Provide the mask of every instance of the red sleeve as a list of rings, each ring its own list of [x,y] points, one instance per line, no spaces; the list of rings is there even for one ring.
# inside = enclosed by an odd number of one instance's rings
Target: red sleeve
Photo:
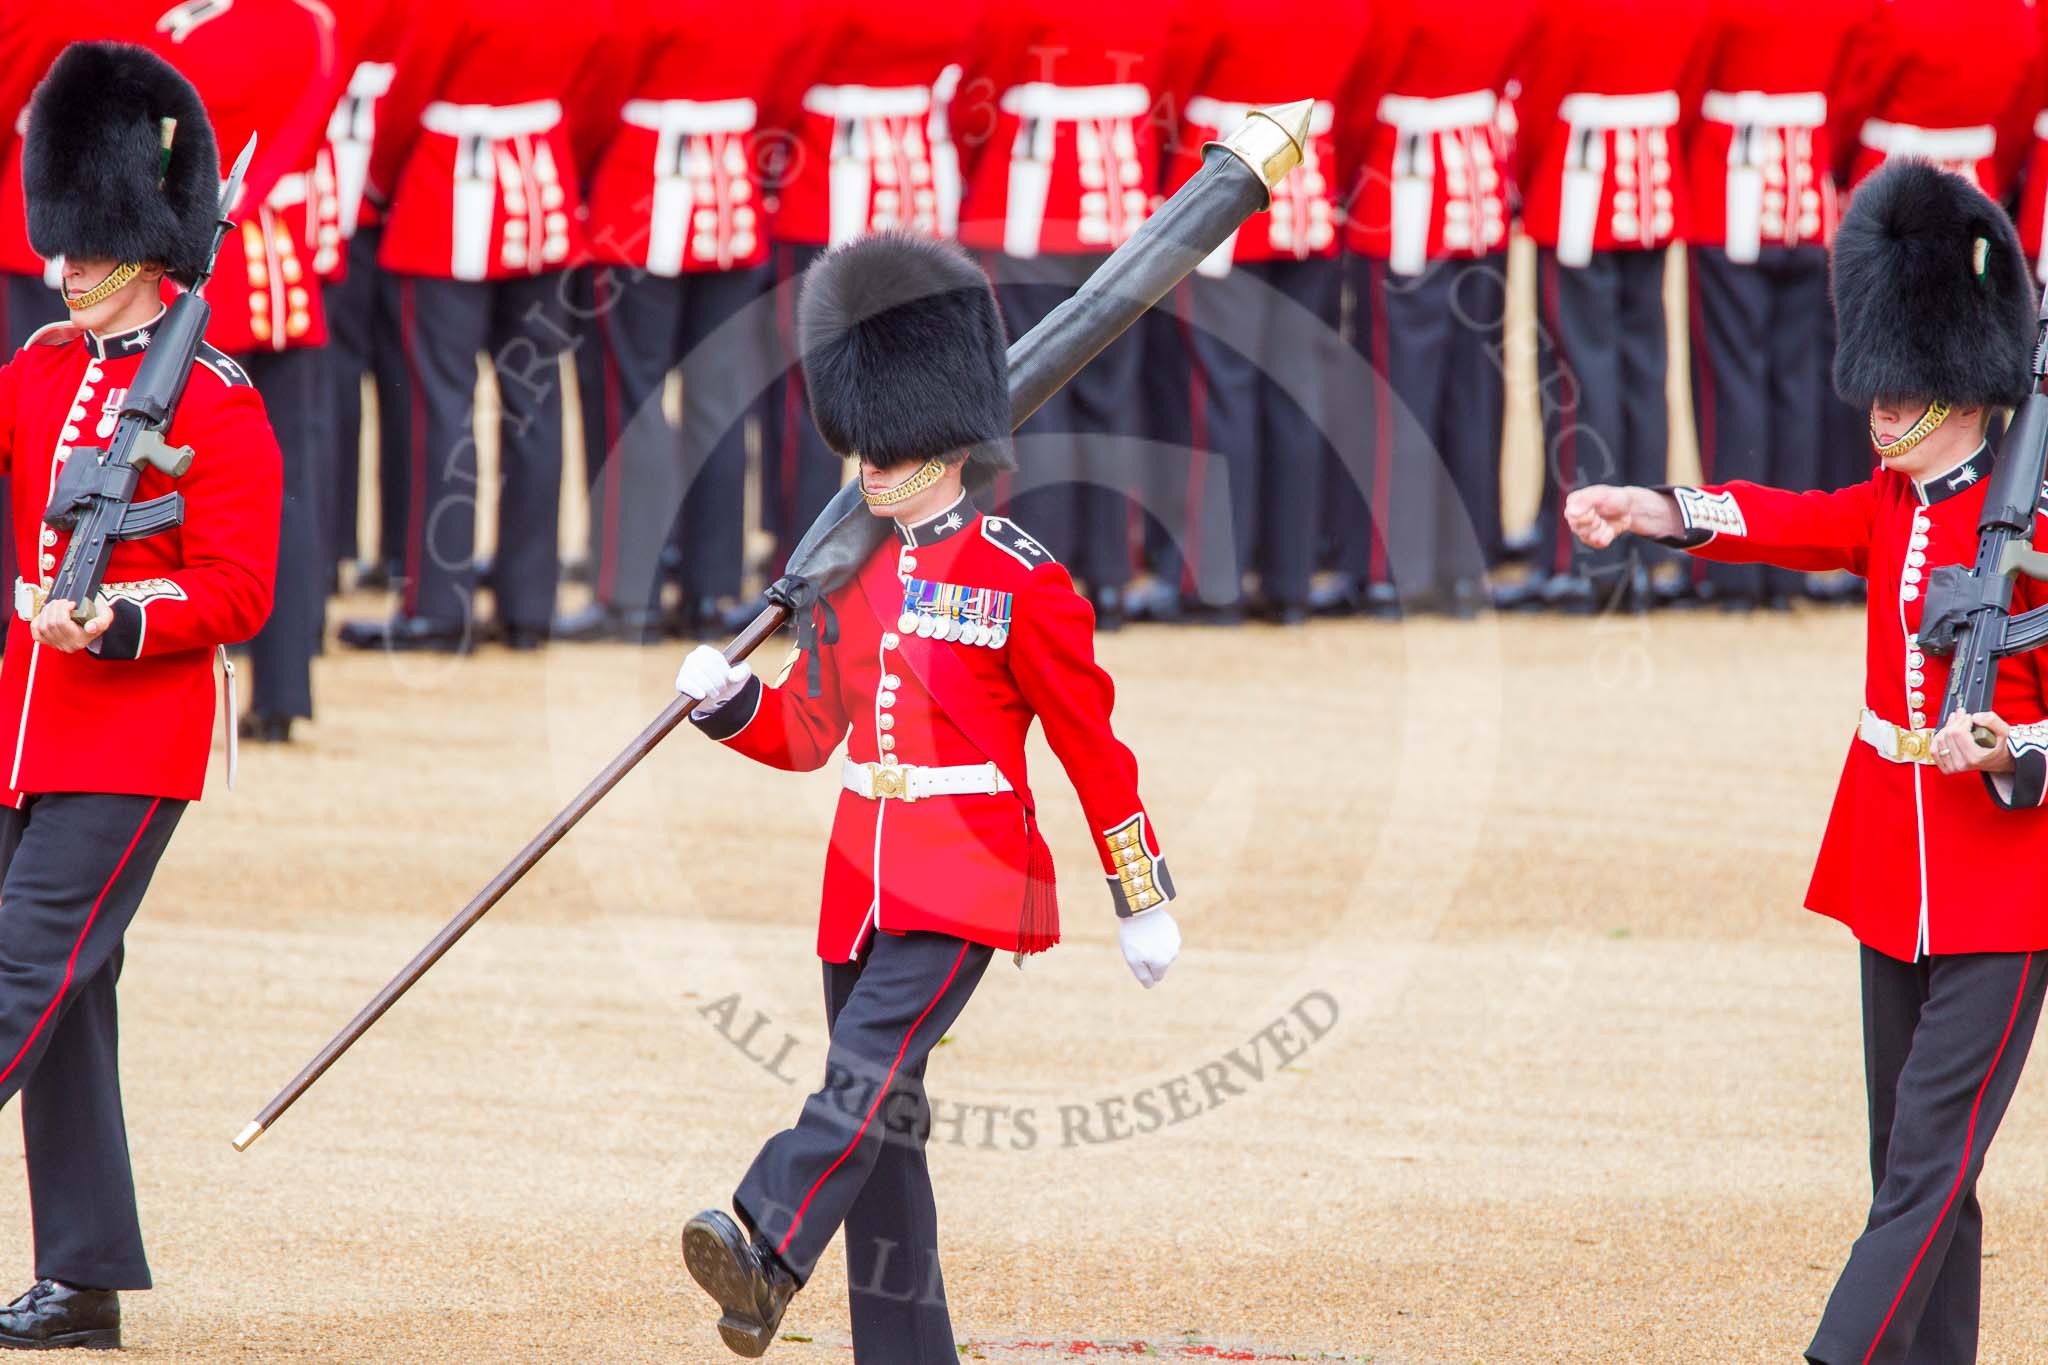
[[[695,725],[709,737],[768,766],[791,771],[813,771],[823,766],[838,749],[851,724],[842,701],[833,646],[819,645],[819,696],[809,696],[809,657],[796,655],[782,682],[767,687],[755,676],[733,700]]]
[[[392,87],[378,104],[374,144],[368,174],[369,185],[379,202],[388,203],[395,190],[402,167],[419,133],[421,114],[443,85],[446,70],[459,51],[460,25],[450,6],[425,5],[414,12],[394,60]]]
[[[1397,72],[1403,70],[1411,28],[1396,27],[1392,13],[1378,7],[1371,12],[1361,44],[1339,87],[1340,93],[1335,102],[1334,135],[1338,159],[1338,193],[1348,199],[1356,196],[1378,117],[1379,104]]]
[[[1886,4],[1874,2],[1868,14],[1851,30],[1842,50],[1828,98],[1831,139],[1837,161],[1836,174],[1845,184],[1859,146],[1862,127],[1897,73],[1902,61],[1902,51],[1888,30]]]
[[[1120,915],[1136,913],[1174,898],[1157,834],[1139,798],[1137,760],[1111,729],[1114,683],[1095,660],[1093,649],[1094,611],[1074,589],[1066,570],[1049,563],[1036,569],[1015,607],[1008,649],[1011,672],[1078,795]]]
[[[11,473],[14,438],[15,416],[20,377],[26,363],[18,352],[16,357],[0,368],[0,479]],[[11,534],[11,528],[0,526],[0,534]]]
[[[1515,140],[1516,182],[1526,187],[1533,182],[1550,140],[1557,135],[1556,115],[1563,98],[1569,92],[1576,66],[1567,30],[1548,5],[1540,5],[1525,37],[1513,77],[1519,88],[1513,99],[1518,132]]]
[[[2048,102],[2048,61],[2044,59],[2043,44],[2044,29],[2048,29],[2048,11],[2036,8],[2028,23],[2025,35],[2026,55],[2014,93],[1998,122],[1996,132],[1996,173],[1998,190],[2001,195],[2015,187],[2034,139],[2035,117]]]
[[[1701,558],[1731,562],[1761,562],[1804,573],[1846,569],[1860,576],[1866,574],[1876,494],[1874,481],[1834,491],[1795,492],[1744,482],[1729,484],[1672,489],[1687,533],[1678,543]]]
[[[606,37],[604,42],[591,44],[562,98],[578,178],[587,185],[603,152],[619,127],[622,105],[635,92],[650,64],[658,39],[636,5],[599,3],[579,5],[579,22]],[[620,60],[617,49],[622,46],[630,59]]]
[[[270,615],[276,571],[282,489],[282,459],[261,398],[253,387],[216,385],[209,374],[196,373],[172,430],[172,442],[192,447],[194,462],[175,486],[185,499],[185,522],[178,530],[182,567],[162,580],[136,586],[139,595],[115,597],[115,620],[100,641],[99,657],[119,660],[238,643],[253,637]]]

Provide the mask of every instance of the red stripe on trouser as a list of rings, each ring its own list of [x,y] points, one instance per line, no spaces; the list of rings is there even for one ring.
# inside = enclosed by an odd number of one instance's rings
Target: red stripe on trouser
[[[955,978],[969,946],[964,941],[945,979],[926,1007],[906,1032],[887,1074],[861,1124],[843,1152],[815,1181],[795,1211],[788,1231],[776,1249],[778,1254],[786,1253],[801,1223],[808,1206],[822,1186],[855,1150],[881,1104],[890,1092],[890,1087],[915,1033],[943,997]]]
[[[1189,358],[1190,441],[1189,446],[1190,474],[1185,506],[1187,543],[1182,568],[1183,592],[1199,597],[1199,572],[1205,542],[1204,500],[1209,453],[1207,447],[1207,375],[1193,332],[1191,286],[1185,281],[1176,289],[1177,321]]]
[[[1375,417],[1375,465],[1373,503],[1367,532],[1371,536],[1370,581],[1377,583],[1391,582],[1386,541],[1394,521],[1390,503],[1393,427],[1389,323],[1386,313],[1385,263],[1368,257],[1368,294],[1371,301],[1371,350],[1374,369]]]
[[[1553,352],[1561,366],[1561,373],[1571,383],[1571,403],[1558,402],[1560,466],[1556,473],[1559,483],[1555,491],[1557,508],[1556,547],[1553,572],[1562,575],[1570,570],[1572,558],[1572,536],[1564,521],[1564,502],[1576,475],[1576,419],[1578,404],[1578,379],[1572,369],[1561,322],[1560,268],[1553,252],[1542,260],[1542,281],[1549,287],[1541,290]],[[1546,479],[1551,475],[1546,467]]]
[[[426,445],[426,399],[417,352],[415,292],[411,280],[401,280],[401,341],[407,371],[411,436],[410,519],[406,539],[406,584],[403,610],[409,615],[418,614],[426,524],[426,461],[431,457]]]
[[[1862,1359],[1862,1365],[1869,1365],[1921,1263],[1925,1257],[1965,1182],[1974,1145],[1974,1133],[1983,1097],[2002,1057],[2022,1007],[2033,955],[2029,953],[2024,960],[2019,984],[2004,1033],[1974,1097],[1967,1128],[1963,1156],[1955,1181],[1946,1200],[1912,1262],[1871,1344]]]
[[[0,1074],[0,1085],[4,1085],[11,1075],[31,1049],[43,1028],[55,1012],[72,982],[78,957],[102,906],[160,805],[160,798],[153,801],[90,910],[67,961],[64,978],[57,991],[30,1031],[29,1035]]]
[[[1695,409],[1700,431],[1699,451],[1703,483],[1712,483],[1717,462],[1717,384],[1707,340],[1703,303],[1702,272],[1697,258],[1689,258],[1689,311],[1695,381]],[[1691,572],[1695,582],[1705,579],[1705,561],[1693,557]]]

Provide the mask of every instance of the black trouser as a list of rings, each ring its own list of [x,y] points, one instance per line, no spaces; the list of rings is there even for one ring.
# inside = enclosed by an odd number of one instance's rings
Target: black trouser
[[[1833,375],[1837,338],[1832,306],[1821,311],[1820,326],[1823,347],[1816,400],[1822,416],[1822,452],[1819,474],[1821,487],[1832,489],[1850,486],[1869,480],[1878,463],[1869,432],[1870,411],[1846,403],[1834,392]]]
[[[1702,246],[1688,250],[1693,397],[1703,482],[1751,481],[1800,491],[1822,486],[1823,410],[1814,400],[1815,387],[1825,382],[1823,320],[1829,311],[1826,251],[1820,247],[1765,247],[1756,263],[1731,263],[1722,247]],[[1725,592],[1755,595],[1798,592],[1803,585],[1803,574],[1760,564],[1726,564],[1694,559],[1693,577]]]
[[[1353,577],[1395,585],[1404,598],[1428,598],[1481,577],[1501,556],[1500,462],[1504,411],[1503,345],[1507,257],[1499,254],[1482,258],[1437,260],[1416,277],[1394,274],[1385,259],[1360,256],[1346,258],[1354,302],[1352,339],[1376,379],[1371,486],[1359,490],[1347,480],[1335,513],[1340,566]],[[1367,509],[1377,509],[1379,535],[1375,538]]]
[[[768,1140],[734,1195],[741,1216],[801,1281],[806,1279],[843,1223],[856,1362],[860,1365],[936,1365],[957,1360],[938,1257],[937,1216],[924,1149],[931,1121],[923,1080],[928,1055],[958,1017],[990,961],[992,949],[940,934],[917,932],[899,935],[876,931],[860,961],[824,965],[825,1004],[831,1034],[824,1087],[807,1099],[796,1125]]]
[[[1209,604],[1236,603],[1245,574],[1258,572],[1263,596],[1274,605],[1305,605],[1314,559],[1326,439],[1319,385],[1328,371],[1308,361],[1307,332],[1334,333],[1339,323],[1342,276],[1335,259],[1241,263],[1221,278],[1197,277],[1174,295],[1180,345],[1159,354],[1150,369],[1186,366],[1186,419],[1179,432],[1188,454],[1175,500],[1186,508],[1184,540],[1161,550],[1154,568]],[[1306,405],[1289,396],[1278,377],[1295,384]],[[1158,510],[1175,520],[1174,509],[1162,505]]]
[[[22,1125],[35,1238],[36,1276],[101,1289],[146,1289],[152,1283],[142,1244],[120,1092],[116,995],[124,935],[185,806],[180,800],[101,794],[51,794],[29,797],[22,809],[0,808],[0,1065],[0,1106],[19,1092],[23,1098]]]
[[[0,277],[0,339],[4,339],[6,357],[10,359],[34,332],[47,324],[62,320],[67,312],[60,294],[37,275],[6,274]],[[19,571],[16,559],[14,540],[11,532],[0,536],[0,586],[9,591]],[[0,476],[0,527],[12,528],[8,497],[8,479]]]
[[[263,400],[282,455],[283,479],[278,556],[272,612],[249,646],[252,676],[251,709],[258,714],[285,717],[312,716],[311,659],[320,646],[325,594],[321,507],[323,454],[328,436],[321,429],[328,408],[323,399],[326,363],[319,349],[301,348],[281,352],[259,351],[238,358]]]
[[[1641,541],[1626,537],[1602,552],[1582,549],[1563,524],[1564,495],[1577,487],[1601,483],[1658,485],[1667,481],[1669,441],[1666,389],[1667,353],[1663,296],[1666,255],[1664,251],[1599,251],[1585,267],[1562,266],[1551,249],[1540,250],[1538,277],[1539,394],[1542,402],[1546,454],[1536,569],[1541,574],[1619,574],[1632,558],[1648,557]]]
[[[1903,963],[1865,947],[1861,955],[1873,1201],[1865,1231],[1854,1245],[1807,1355],[1820,1365],[1969,1365],[1976,1359],[1982,1232],[1976,1185],[1985,1156],[2021,1075],[2048,983],[2048,953],[1954,955]]]
[[[404,560],[406,614],[468,629],[474,623],[475,553],[478,465],[474,428],[477,354],[485,351],[493,366],[499,394],[500,493],[493,587],[500,623],[542,632],[551,624],[556,591],[564,405],[558,359],[576,338],[568,329],[570,297],[565,273],[474,282],[408,275],[400,280],[401,316],[419,444],[415,448]]]
[[[1011,516],[1089,589],[1122,588],[1131,578],[1134,565],[1134,497],[1151,483],[1144,461],[1131,459],[1131,440],[1147,435],[1138,387],[1146,328],[1135,327],[1112,342],[1048,400],[1017,432],[1020,469],[999,483],[999,496]],[[1009,337],[1018,338],[1073,294],[1103,260],[1095,256],[1048,256],[1024,261],[992,254],[983,263],[994,277]]]
[[[591,272],[591,315],[598,342],[578,349],[589,488],[592,585],[598,602],[623,610],[655,610],[660,602],[662,550],[674,541],[686,598],[736,596],[740,589],[744,547],[745,421],[775,373],[774,331],[769,309],[750,310],[766,287],[766,269],[694,273],[667,279],[627,268],[609,267]],[[684,370],[682,431],[670,425],[661,402],[666,378],[678,365]]]
[[[377,396],[379,557],[387,563],[402,557],[411,411],[406,389],[406,366],[397,318],[398,289],[376,263],[382,228],[366,225],[349,242],[347,273],[340,284],[328,287],[325,298],[330,341],[326,351],[333,394],[333,458],[329,487],[331,553],[338,558],[355,558],[363,552],[358,543],[361,431],[361,379],[367,374],[373,379]]]
[[[825,249],[819,246],[784,244],[775,246],[773,260],[775,294],[772,310],[779,341],[782,378],[766,405],[760,496],[762,526],[776,538],[776,553],[770,576],[778,575],[790,552],[846,478],[848,464],[826,446],[811,418],[799,360],[794,309],[802,273]]]

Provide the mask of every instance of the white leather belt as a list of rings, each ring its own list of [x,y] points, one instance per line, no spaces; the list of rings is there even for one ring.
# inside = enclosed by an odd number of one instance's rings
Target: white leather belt
[[[294,172],[279,177],[266,200],[266,204],[273,209],[285,209],[305,204],[309,196],[309,178],[305,172]]]
[[[626,101],[621,108],[621,120],[628,125],[670,134],[693,135],[750,132],[755,126],[759,113],[754,100],[744,97],[709,101],[678,99],[661,100],[635,99]]]
[[[1858,738],[1878,752],[1880,756],[1892,762],[1904,764],[1933,764],[1931,742],[1937,732],[1932,729],[1913,730],[1898,726],[1884,719],[1868,708],[1863,708],[1859,716]]]
[[[373,61],[361,61],[352,74],[347,89],[347,94],[352,97],[373,100],[381,98],[388,93],[396,73],[396,67],[394,63]]]
[[[1499,99],[1494,91],[1484,89],[1456,95],[1433,98],[1392,95],[1382,96],[1378,108],[1378,119],[1405,134],[1439,133],[1480,126],[1492,122],[1496,114]]]
[[[1576,128],[1605,130],[1666,128],[1677,124],[1680,116],[1679,98],[1675,90],[1633,95],[1613,95],[1579,92],[1567,95],[1559,104],[1559,118]]]
[[[1768,93],[1754,90],[1734,92],[1707,91],[1702,100],[1702,117],[1708,121],[1735,126],[1756,126],[1778,128],[1818,128],[1826,123],[1826,98],[1824,92]]]
[[[1995,129],[1989,125],[1952,128],[1926,128],[1871,118],[1864,123],[1860,135],[1862,145],[1891,157],[1911,156],[1949,162],[1976,161],[1992,156],[1996,142]]]
[[[2035,137],[2044,140],[2048,140],[2048,109],[2044,109],[2035,116],[2033,127]]]
[[[1185,109],[1187,123],[1198,127],[1216,130],[1221,135],[1227,135],[1237,130],[1259,106],[1241,102],[1225,101],[1202,95],[1189,97]],[[1317,100],[1313,103],[1308,132],[1310,136],[1325,136],[1334,128],[1334,107],[1328,100]]]
[[[562,120],[562,108],[558,100],[548,99],[513,105],[462,105],[436,101],[428,104],[420,115],[421,126],[430,132],[453,137],[479,137],[495,140],[537,135],[555,128]]]
[[[932,106],[932,90],[925,86],[878,87],[862,85],[821,85],[811,86],[802,97],[803,108],[808,112],[836,119],[887,118],[915,117],[926,114]]]
[[[1025,118],[1070,122],[1085,118],[1137,118],[1147,113],[1151,104],[1149,91],[1143,84],[1131,83],[1090,86],[1064,86],[1043,82],[1027,82],[1005,89],[999,102],[1002,112]]]
[[[871,800],[890,799],[912,801],[938,796],[974,794],[997,794],[1015,790],[994,763],[940,767],[928,767],[858,763],[847,757],[842,765],[842,784],[847,791]]]
[[[46,593],[40,585],[16,578],[14,588],[14,613],[22,621],[32,621],[46,601]]]

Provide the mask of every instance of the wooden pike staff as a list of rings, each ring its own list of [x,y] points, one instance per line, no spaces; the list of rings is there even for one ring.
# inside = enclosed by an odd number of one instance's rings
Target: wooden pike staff
[[[1067,299],[1008,349],[1012,427],[1021,423],[1253,215],[1270,205],[1272,189],[1302,160],[1312,101],[1256,110],[1230,138],[1206,146],[1202,167]],[[443,927],[242,1130],[232,1144],[244,1152],[625,776],[699,705],[700,699],[680,694]],[[889,528],[864,507],[857,480],[844,485],[822,512],[791,555],[788,572],[769,592],[770,603],[723,651],[728,662],[742,661],[791,619],[796,610],[846,582],[886,538]]]

